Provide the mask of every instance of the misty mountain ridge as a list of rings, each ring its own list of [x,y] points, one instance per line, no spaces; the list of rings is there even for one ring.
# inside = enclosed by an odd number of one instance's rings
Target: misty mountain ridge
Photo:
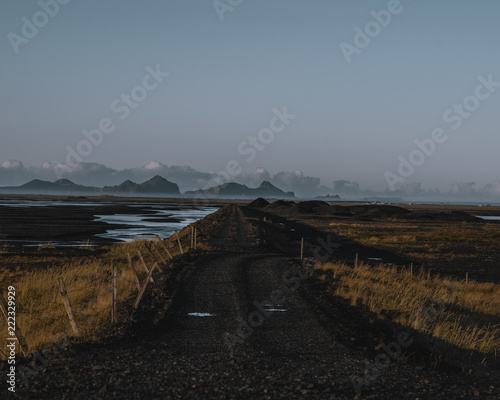
[[[163,193],[180,194],[179,186],[175,183],[171,182],[164,178],[158,175],[157,175],[149,180],[139,185],[136,192],[143,193]]]
[[[73,182],[67,179],[60,179],[54,182],[35,179],[20,186],[0,187],[0,193],[42,194],[68,194],[73,193],[97,195],[109,193],[126,194],[151,194],[180,195],[180,191],[178,185],[167,180],[160,176],[156,176],[140,184],[128,180],[116,186],[106,186],[102,188],[80,185]]]
[[[144,194],[163,194],[180,195],[180,191],[178,185],[158,175],[140,184],[127,180],[116,186],[106,186],[102,189],[104,192],[115,193],[133,194],[137,193]]]
[[[27,194],[77,194],[100,195],[105,194],[128,195],[135,195],[139,194],[143,195],[157,195],[180,196],[181,193],[177,184],[169,181],[161,176],[157,175],[152,178],[140,184],[127,180],[118,185],[112,186],[105,186],[101,188],[90,186],[85,186],[77,184],[68,179],[60,179],[54,182],[35,179],[21,186],[0,187],[0,193],[7,194],[14,194],[18,193]],[[191,197],[203,197],[242,198],[257,197],[280,198],[295,198],[294,192],[285,192],[278,188],[268,181],[263,180],[258,188],[250,188],[246,185],[233,182],[225,183],[211,188],[185,192],[184,195]]]
[[[489,203],[497,203],[500,199],[500,178],[495,181],[476,186],[475,182],[449,182],[449,189],[426,188],[419,182],[409,181],[402,184],[395,190],[390,190],[384,186],[374,189],[366,189],[361,187],[358,182],[337,178],[326,185],[322,184],[320,178],[304,174],[301,170],[283,171],[272,174],[264,168],[258,167],[252,172],[244,172],[234,178],[235,182],[256,188],[262,181],[267,181],[286,192],[292,191],[299,197],[312,199],[319,196],[338,195],[345,199],[356,201],[364,201],[368,198],[378,198],[385,202],[391,202],[395,199],[401,199],[405,201],[430,201],[434,202],[453,201]],[[44,162],[39,167],[25,166],[20,160],[7,160],[0,163],[0,186],[19,185],[34,179],[53,182],[56,178],[64,178],[72,182],[78,182],[83,186],[100,188],[113,185],[119,186],[126,181],[130,181],[129,185],[136,186],[135,182],[143,182],[158,175],[178,185],[181,192],[192,191],[213,186],[223,177],[213,172],[202,172],[187,166],[168,166],[155,160],[141,166],[119,170],[94,162],[84,162],[73,164],[65,164],[57,162]],[[131,189],[123,188],[117,192],[129,193]],[[47,190],[52,190],[49,184]],[[1,188],[0,192],[5,193]]]
[[[104,187],[104,190],[115,191],[113,192],[120,193],[132,193],[136,191],[139,186],[140,185],[130,180],[127,180],[117,186]]]
[[[194,191],[186,191],[185,196],[200,197],[227,198],[253,198],[257,197],[280,198],[295,198],[294,192],[285,192],[273,185],[267,181],[263,181],[258,188],[250,188],[246,185],[238,183],[232,182],[225,183],[208,189],[202,189]]]
[[[10,190],[14,190],[17,192],[25,193],[26,192],[68,192],[66,191],[75,192],[92,192],[100,190],[94,187],[85,186],[76,184],[68,179],[60,179],[54,182],[45,181],[37,179],[35,179],[25,184],[17,187],[4,187],[0,189],[3,192]]]

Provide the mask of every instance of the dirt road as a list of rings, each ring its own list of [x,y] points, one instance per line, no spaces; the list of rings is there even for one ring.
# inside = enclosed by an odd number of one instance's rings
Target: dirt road
[[[352,382],[353,377],[364,398],[397,399],[415,399],[494,398],[499,389],[488,381],[477,381],[470,377],[448,375],[428,369],[418,369],[404,361],[389,359],[387,368],[367,374],[366,362],[375,362],[356,342],[364,329],[363,323],[352,319],[349,306],[340,301],[330,303],[328,308],[318,306],[321,301],[321,293],[316,293],[310,277],[297,258],[262,248],[262,231],[235,205],[220,211],[222,220],[210,239],[216,250],[200,254],[181,268],[179,284],[171,305],[159,324],[134,327],[134,334],[123,339],[90,346],[77,346],[53,362],[27,386],[20,387],[17,395],[22,398],[51,398],[86,399],[103,398],[138,399],[191,398],[201,399],[256,398],[290,398],[353,399],[357,393]]]

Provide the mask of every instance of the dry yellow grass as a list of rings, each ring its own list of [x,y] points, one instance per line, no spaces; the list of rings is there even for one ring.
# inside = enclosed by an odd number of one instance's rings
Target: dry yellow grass
[[[62,341],[65,336],[73,334],[57,283],[59,276],[63,279],[82,336],[92,335],[99,329],[110,323],[112,294],[111,289],[112,262],[117,268],[118,273],[117,286],[118,290],[117,297],[118,304],[137,294],[135,279],[128,263],[127,251],[131,256],[141,284],[147,275],[137,255],[137,250],[140,249],[148,266],[152,266],[153,260],[148,254],[144,246],[144,240],[136,240],[132,242],[109,246],[107,253],[100,258],[78,260],[44,269],[35,269],[31,271],[16,271],[8,280],[8,285],[16,287],[16,321],[31,351],[38,350],[51,343]],[[7,325],[3,316],[0,320],[0,349],[6,349]],[[171,241],[169,252],[174,256],[181,252]],[[167,259],[166,251],[162,250],[162,255]],[[4,358],[4,354],[0,354],[0,358]],[[5,275],[3,282],[7,282]],[[190,249],[186,246],[185,251]]]
[[[339,234],[368,245],[378,244],[417,243],[458,243],[462,244],[471,243],[479,245],[500,247],[500,232],[490,227],[471,225],[466,229],[460,226],[446,227],[441,227],[433,223],[422,223],[418,225],[393,221],[382,223],[378,221],[368,221],[362,224],[352,222],[350,223],[335,221],[328,224],[331,227]]]
[[[12,284],[16,289],[16,321],[24,336],[30,350],[40,349],[47,344],[62,340],[65,335],[71,336],[72,332],[58,287],[57,280],[60,276],[64,281],[77,323],[83,334],[90,334],[100,327],[109,322],[111,305],[111,266],[97,260],[76,262],[63,268],[57,268],[41,271],[34,271],[24,274]],[[133,293],[134,288],[131,282],[131,272],[119,267],[118,280],[118,300],[122,301]],[[6,327],[3,320],[0,331],[5,333]],[[4,334],[1,339],[8,337]]]
[[[361,304],[382,317],[388,317],[401,325],[408,326],[462,348],[491,354],[500,351],[500,284],[455,281],[437,276],[430,277],[425,273],[414,274],[391,267],[381,265],[374,267],[362,264],[356,268],[343,264],[326,263],[317,265],[321,279],[328,280],[333,278],[330,288],[333,294],[349,300],[352,305]]]

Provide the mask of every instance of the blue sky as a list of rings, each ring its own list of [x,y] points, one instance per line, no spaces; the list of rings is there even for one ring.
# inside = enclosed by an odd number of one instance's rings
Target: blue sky
[[[65,161],[68,146],[75,148],[84,138],[81,130],[97,128],[101,119],[110,117],[117,127],[83,159],[117,168],[135,167],[156,160],[169,165],[188,165],[203,171],[223,171],[228,160],[236,159],[247,173],[262,166],[273,173],[298,169],[311,176],[318,176],[326,186],[336,179],[355,180],[368,189],[386,189],[385,171],[397,172],[400,156],[406,157],[416,148],[414,140],[428,138],[434,128],[444,128],[450,137],[404,181],[422,182],[424,186],[448,189],[451,183],[475,181],[479,186],[500,179],[499,134],[500,87],[455,131],[442,119],[445,111],[474,93],[480,75],[500,81],[500,54],[498,50],[500,3],[496,1],[401,1],[402,12],[392,15],[390,23],[348,64],[339,46],[343,41],[352,45],[356,27],[363,29],[373,18],[371,11],[387,10],[389,1],[352,1],[244,0],[221,21],[211,1],[182,0],[176,1],[122,1],[73,0],[61,6],[59,12],[15,53],[7,35],[11,32],[20,35],[24,17],[31,21],[41,9],[39,3],[5,0],[0,14],[1,42],[0,160],[16,159],[35,166],[45,161]],[[159,66],[170,75],[121,121],[110,107],[113,101],[143,82],[147,67]],[[269,125],[275,107],[297,115],[250,163],[237,150],[240,143]]]

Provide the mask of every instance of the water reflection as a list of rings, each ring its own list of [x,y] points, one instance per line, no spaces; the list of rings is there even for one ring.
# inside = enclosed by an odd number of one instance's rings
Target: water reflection
[[[187,314],[188,316],[203,317],[210,317],[215,316],[215,314],[204,312],[191,312]]]
[[[475,216],[478,218],[485,220],[500,220],[500,216]]]
[[[158,235],[163,238],[171,236],[174,232],[182,229],[188,225],[216,211],[217,207],[199,207],[195,209],[186,208],[182,206],[174,207],[170,205],[164,209],[156,209],[154,214],[126,214],[104,215],[96,215],[96,220],[110,224],[124,225],[128,225],[128,228],[108,229],[107,233],[95,235],[99,237],[123,241],[130,241],[136,238],[152,238]]]
[[[95,246],[94,239],[102,243],[102,239],[110,239],[118,241],[130,241],[136,238],[152,238],[157,235],[163,238],[171,236],[175,231],[179,231],[190,224],[220,209],[215,205],[193,206],[187,203],[139,202],[131,202],[95,201],[80,199],[74,201],[60,200],[20,199],[0,199],[0,205],[15,208],[49,207],[72,206],[78,211],[78,207],[95,209],[94,221],[109,223],[109,228],[105,233],[89,236],[88,240],[66,240],[62,237],[54,240],[49,239],[15,238],[8,238],[0,233],[0,243],[21,244],[26,247],[38,247],[42,245],[57,247],[90,247]],[[116,207],[122,212],[127,212],[127,214],[119,214],[105,215]]]

